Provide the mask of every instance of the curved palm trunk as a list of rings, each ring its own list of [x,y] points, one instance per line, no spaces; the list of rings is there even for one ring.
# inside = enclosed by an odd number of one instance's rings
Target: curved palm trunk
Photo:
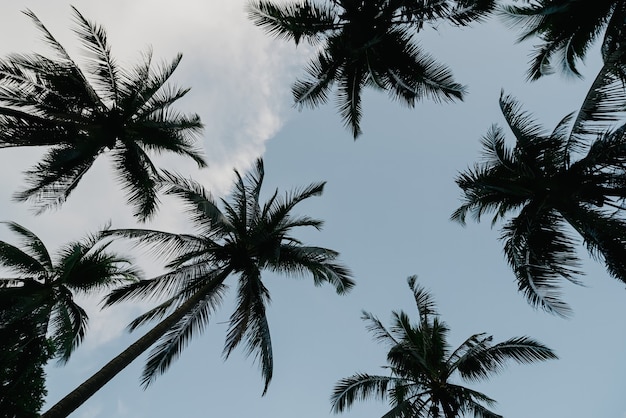
[[[41,418],[65,418],[79,407],[133,361],[154,344],[192,308],[206,296],[211,290],[221,283],[231,272],[225,271],[219,276],[202,287],[190,298],[181,305],[172,313],[103,367],[53,406],[48,411],[41,415]]]

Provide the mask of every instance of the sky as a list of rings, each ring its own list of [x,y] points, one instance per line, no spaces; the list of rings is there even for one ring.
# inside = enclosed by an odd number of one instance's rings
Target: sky
[[[274,352],[274,378],[265,397],[259,367],[239,349],[225,362],[221,353],[234,298],[230,295],[202,335],[197,335],[179,359],[145,391],[138,384],[145,356],[130,366],[70,416],[78,418],[254,417],[277,418],[332,417],[329,399],[335,382],[357,372],[384,373],[386,347],[374,343],[360,317],[364,309],[388,324],[393,310],[403,310],[415,317],[416,310],[405,278],[414,274],[435,297],[442,317],[451,328],[450,342],[454,347],[473,334],[487,331],[497,341],[527,334],[555,350],[560,360],[528,365],[513,365],[488,382],[471,385],[499,402],[495,411],[509,418],[588,417],[626,418],[626,331],[620,319],[626,315],[625,289],[580,247],[585,269],[584,287],[563,284],[563,296],[575,313],[567,320],[533,309],[517,291],[513,274],[504,259],[498,230],[486,222],[463,227],[448,220],[461,198],[453,178],[480,158],[480,139],[494,123],[505,125],[497,104],[501,89],[514,96],[549,130],[565,115],[577,109],[599,67],[598,49],[591,50],[581,81],[556,75],[528,84],[524,75],[532,43],[515,44],[516,35],[497,18],[462,30],[441,24],[420,34],[418,40],[425,50],[451,67],[457,80],[469,87],[465,102],[452,104],[420,103],[409,109],[380,92],[367,91],[363,97],[363,135],[354,141],[337,115],[333,100],[319,109],[293,109],[289,86],[302,73],[311,49],[270,38],[247,20],[243,0],[107,1],[74,0],[71,5],[106,28],[113,52],[121,64],[133,64],[150,45],[156,58],[168,60],[181,51],[184,58],[174,77],[175,84],[193,88],[177,108],[199,114],[206,126],[202,142],[210,168],[198,171],[190,161],[174,157],[157,157],[158,164],[199,180],[217,196],[227,196],[234,167],[244,173],[260,155],[266,163],[265,195],[326,180],[325,193],[298,206],[296,212],[325,220],[323,231],[303,230],[297,234],[306,244],[329,247],[341,252],[341,261],[352,270],[357,285],[349,295],[337,296],[331,287],[314,287],[310,278],[292,278],[266,274],[263,278],[273,297],[268,313]],[[34,231],[52,249],[94,231],[110,220],[114,228],[138,227],[105,158],[99,159],[62,208],[36,216],[27,204],[11,202],[11,195],[24,184],[22,172],[35,164],[42,150],[0,149],[0,219],[15,221]],[[89,335],[65,367],[52,363],[47,369],[48,398],[44,411],[134,341],[145,328],[128,335],[124,326],[149,306],[145,303],[125,304],[100,312],[97,297],[79,299],[90,315]],[[17,0],[0,4],[0,53],[45,51],[38,32],[21,10],[30,8],[79,62],[82,53],[73,33],[70,3],[63,1]],[[174,232],[192,231],[176,202],[164,199],[160,213],[147,227]],[[388,404],[373,400],[356,404],[344,417],[380,417]],[[148,276],[161,271],[160,261],[138,250],[128,250]],[[7,229],[1,229],[0,239],[14,243]]]

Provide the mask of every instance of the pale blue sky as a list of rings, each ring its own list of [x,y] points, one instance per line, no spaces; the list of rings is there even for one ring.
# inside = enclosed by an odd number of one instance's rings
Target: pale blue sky
[[[200,114],[207,127],[203,143],[212,169],[198,172],[186,161],[170,158],[161,161],[206,183],[218,195],[226,192],[234,165],[244,171],[259,154],[265,156],[267,194],[326,179],[325,194],[300,205],[297,212],[326,220],[322,232],[304,230],[299,237],[309,244],[331,247],[341,253],[341,260],[353,270],[357,286],[351,294],[337,297],[330,287],[314,288],[310,279],[292,279],[270,275],[264,277],[274,299],[268,313],[275,357],[274,378],[267,395],[261,398],[262,380],[256,366],[237,349],[225,364],[220,357],[233,298],[228,298],[204,334],[195,338],[177,362],[145,392],[138,386],[143,359],[126,369],[72,416],[78,418],[254,417],[275,418],[317,418],[330,416],[329,396],[336,381],[357,372],[383,373],[386,348],[373,342],[359,317],[362,309],[373,312],[386,324],[393,309],[416,313],[405,279],[414,273],[435,296],[441,313],[452,329],[450,342],[457,344],[476,332],[492,333],[497,341],[528,334],[556,350],[561,360],[528,366],[512,366],[486,384],[473,386],[499,401],[497,411],[509,418],[551,418],[626,417],[623,389],[626,385],[626,333],[621,320],[626,314],[624,286],[608,276],[598,262],[585,260],[586,288],[564,285],[564,296],[576,314],[568,321],[531,308],[516,290],[513,274],[505,263],[497,229],[490,229],[489,222],[462,227],[447,220],[460,201],[454,175],[479,159],[480,139],[492,123],[504,124],[497,103],[501,88],[518,98],[549,129],[566,114],[577,109],[598,67],[598,53],[591,52],[584,80],[566,80],[555,75],[532,85],[523,81],[530,44],[514,45],[515,35],[495,19],[474,28],[450,30],[444,25],[421,36],[424,48],[452,68],[458,81],[469,86],[466,102],[443,106],[426,101],[409,110],[378,91],[364,94],[363,136],[354,142],[335,111],[333,100],[323,108],[299,112],[291,108],[290,85],[302,71],[307,50],[268,37],[246,20],[242,0],[97,2],[78,0],[71,3],[107,28],[114,53],[132,64],[142,48],[152,44],[156,56],[168,58],[180,50],[185,54],[175,82],[193,89],[181,105]],[[41,236],[52,247],[98,228],[111,218],[115,227],[135,226],[104,160],[82,182],[63,209],[34,218],[23,204],[9,203],[10,195],[22,182],[20,172],[36,162],[37,151],[1,150],[0,161],[4,174],[0,180],[1,218],[18,221]],[[48,368],[49,401],[54,403],[139,336],[125,334],[123,328],[143,306],[124,306],[99,313],[93,301],[88,301],[92,331],[66,367]],[[20,1],[0,5],[0,53],[25,52],[37,46],[38,33],[20,11],[28,6],[77,57],[77,44],[70,29],[71,9],[66,1]],[[151,227],[180,231],[190,228],[169,201]],[[380,417],[387,404],[371,401],[356,406],[342,417]],[[144,270],[158,272],[158,261],[134,252]],[[5,229],[0,238],[11,240]]]

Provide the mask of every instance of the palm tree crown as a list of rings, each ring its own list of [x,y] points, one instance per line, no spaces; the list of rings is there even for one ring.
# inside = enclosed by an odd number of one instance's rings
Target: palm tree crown
[[[492,337],[483,333],[475,334],[468,338],[457,348],[452,350],[448,342],[449,327],[439,318],[432,296],[415,282],[417,277],[413,276],[408,279],[419,313],[418,323],[412,323],[408,315],[402,311],[393,313],[392,326],[387,330],[373,314],[364,312],[363,317],[376,340],[389,345],[387,360],[390,375],[373,375],[361,373],[340,380],[336,385],[331,399],[333,412],[344,412],[356,401],[371,398],[389,398],[392,408],[384,416],[390,418],[394,417],[413,418],[455,418],[469,414],[484,418],[495,418],[501,416],[487,409],[496,402],[486,395],[453,382],[455,377],[468,382],[484,380],[501,371],[509,360],[524,364],[557,358],[553,351],[528,337],[515,337],[492,346]]]
[[[210,314],[218,305],[226,288],[225,279],[232,274],[238,276],[237,289],[237,305],[230,318],[224,351],[226,358],[235,347],[244,341],[248,354],[253,354],[260,363],[266,391],[272,376],[273,360],[270,334],[265,312],[270,299],[269,291],[262,281],[262,270],[293,275],[311,274],[316,286],[327,282],[333,285],[339,294],[347,293],[354,284],[347,269],[334,261],[339,253],[326,248],[307,246],[291,235],[294,228],[309,226],[320,229],[322,221],[305,216],[292,216],[291,211],[299,203],[322,192],[324,183],[318,183],[280,196],[277,190],[263,206],[259,201],[264,174],[263,162],[259,158],[253,171],[243,178],[236,172],[237,179],[231,201],[222,200],[223,209],[219,209],[217,204],[203,187],[196,182],[166,173],[165,193],[179,197],[186,203],[191,220],[198,229],[198,235],[176,234],[158,231],[131,229],[110,231],[114,234],[134,239],[143,244],[154,245],[159,253],[172,257],[167,267],[172,271],[152,279],[133,283],[113,291],[107,301],[108,305],[124,300],[166,296],[166,301],[133,321],[130,325],[131,329],[164,316],[168,312],[184,309],[152,352],[143,375],[143,383],[147,385],[175,359],[194,333],[203,329],[208,322]]]
[[[552,133],[546,133],[509,97],[502,97],[500,103],[504,116],[516,139],[516,144],[512,149],[505,146],[505,135],[499,127],[493,127],[483,139],[485,162],[460,174],[456,181],[463,192],[464,203],[451,217],[464,224],[468,212],[478,221],[485,213],[495,213],[492,224],[512,213],[517,213],[502,227],[502,238],[507,259],[515,273],[519,288],[532,304],[561,315],[569,315],[569,307],[557,297],[558,279],[564,278],[578,284],[579,262],[568,225],[580,235],[592,256],[603,259],[609,274],[626,283],[626,222],[619,216],[620,204],[626,197],[626,126],[599,134],[592,115],[602,115],[605,120],[611,117],[611,112],[606,108],[591,105],[595,100],[587,100],[569,132],[568,127],[572,114],[563,119]],[[589,143],[583,140],[591,137],[595,131],[595,139]],[[573,161],[574,154],[583,154],[579,160]]]
[[[74,301],[74,293],[85,294],[104,289],[123,283],[139,279],[140,272],[130,265],[131,261],[127,258],[108,250],[110,240],[102,240],[102,234],[89,235],[82,240],[71,242],[61,247],[56,260],[52,258],[42,241],[33,233],[17,223],[5,222],[9,229],[21,238],[21,246],[16,246],[0,240],[0,266],[17,275],[0,278],[0,327],[4,330],[10,330],[13,325],[26,321],[36,324],[43,334],[49,333],[55,356],[62,362],[68,361],[71,354],[84,338],[88,319],[86,312]]]
[[[295,82],[292,89],[296,105],[315,107],[326,102],[333,83],[337,84],[337,103],[342,119],[355,138],[360,134],[361,106],[361,93],[364,87],[372,87],[388,91],[392,97],[412,106],[419,100],[427,98],[437,101],[448,101],[462,98],[465,88],[455,82],[449,69],[438,63],[421,49],[412,39],[412,30],[421,29],[426,21],[446,20],[456,25],[465,25],[482,17],[492,9],[494,1],[461,1],[439,0],[422,2],[407,0],[334,0],[322,6],[309,0],[281,5],[264,0],[249,4],[249,14],[255,24],[263,27],[272,35],[292,40],[297,44],[303,39],[314,45],[321,44],[316,55],[310,62],[307,68],[308,77]]]
[[[76,64],[61,45],[31,11],[25,12],[34,22],[55,54],[50,58],[37,54],[13,54],[0,61],[0,147],[43,146],[51,147],[41,161],[26,173],[30,186],[14,196],[19,200],[34,199],[42,211],[48,207],[61,204],[73,190],[98,156],[105,152],[111,155],[114,167],[131,204],[135,206],[135,214],[142,220],[153,214],[157,205],[156,188],[159,173],[146,152],[171,152],[192,157],[200,167],[205,165],[203,158],[194,147],[195,138],[203,127],[197,115],[185,116],[171,109],[172,104],[185,95],[189,90],[166,85],[168,80],[180,62],[181,56],[155,70],[152,64],[151,52],[144,54],[143,62],[131,69],[122,69],[113,58],[104,28],[88,20],[74,7],[76,26],[75,30],[86,52],[85,72]]]
[[[555,66],[567,74],[580,75],[576,67],[579,60],[583,59],[593,42],[604,32],[602,43],[602,55],[605,62],[611,61],[618,62],[622,65],[626,62],[621,58],[626,51],[623,46],[626,14],[626,2],[622,0],[536,0],[525,6],[511,5],[502,6],[503,16],[514,26],[523,28],[522,34],[518,40],[522,41],[537,36],[543,41],[535,50],[532,56],[531,66],[528,72],[528,78],[535,80],[544,75],[553,73]]]

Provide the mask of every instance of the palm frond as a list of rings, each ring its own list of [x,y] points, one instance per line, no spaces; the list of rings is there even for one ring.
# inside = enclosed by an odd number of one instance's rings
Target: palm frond
[[[214,232],[217,234],[224,233],[231,230],[232,226],[230,222],[220,209],[209,192],[203,186],[191,179],[187,179],[173,173],[167,171],[163,171],[162,176],[164,183],[162,190],[164,194],[176,196],[184,202],[191,221],[199,228],[203,235],[212,236]]]
[[[362,114],[361,101],[361,93],[367,78],[366,72],[358,66],[348,62],[339,71],[337,83],[338,84],[337,101],[337,106],[345,127],[351,130],[352,135],[355,139],[361,134],[360,123]]]
[[[95,85],[99,87],[99,91],[105,101],[109,101],[113,107],[118,104],[119,94],[117,85],[118,79],[118,69],[115,61],[111,55],[111,48],[107,41],[106,33],[103,27],[85,18],[76,8],[72,6],[75,20],[77,24],[74,31],[82,41],[82,44],[88,54],[89,63],[87,67],[88,73],[95,78]]]
[[[69,359],[73,351],[84,339],[87,328],[88,316],[84,309],[79,306],[73,299],[72,293],[68,289],[63,286],[59,286],[55,296],[54,304],[50,320],[51,336],[60,363],[65,364]]]
[[[202,263],[180,267],[174,270],[149,279],[145,279],[126,284],[112,290],[109,294],[103,301],[103,306],[107,307],[124,301],[139,300],[145,301],[152,300],[157,300],[166,296],[179,293],[200,279],[208,277],[213,277],[217,275],[217,271],[209,265]]]
[[[134,215],[141,221],[145,221],[150,218],[155,214],[159,200],[157,194],[157,188],[160,177],[156,168],[150,159],[137,143],[131,142],[124,142],[123,145],[118,146],[112,151],[112,155],[117,175],[123,189],[126,193],[128,202],[134,206]]]
[[[27,9],[23,13],[30,18],[43,35],[44,41],[56,52],[57,58],[61,60],[61,64],[65,66],[71,76],[77,79],[82,88],[84,93],[91,103],[96,103],[101,104],[101,101],[98,95],[88,82],[80,69],[72,59],[64,48],[54,37],[38,18],[31,10]]]
[[[486,408],[482,403],[486,404],[488,406],[494,406],[497,402],[483,393],[461,386],[448,383],[447,388],[454,398],[457,404],[460,407],[458,413],[473,413],[475,418],[501,418],[503,417]]]
[[[604,2],[596,7],[591,8],[583,2],[539,2],[524,6],[505,5],[501,9],[501,13],[512,26],[519,26],[524,28],[520,41],[536,36],[540,38],[542,42],[533,55],[529,78],[535,80],[554,71],[555,66],[567,75],[581,76],[576,67],[578,61],[582,59],[590,46],[599,35],[605,25],[611,9],[611,2]],[[557,57],[556,66],[553,58]]]
[[[366,327],[367,330],[374,335],[374,340],[378,342],[384,342],[392,347],[398,345],[400,342],[398,338],[397,338],[383,326],[379,319],[370,313],[363,311],[361,318],[369,324]]]
[[[360,373],[347,378],[343,378],[335,385],[331,399],[331,410],[336,413],[347,411],[356,401],[370,400],[371,398],[383,400],[388,390],[389,386],[401,380],[393,377],[385,376],[379,376]]]
[[[127,134],[126,141],[133,141],[139,144],[146,150],[158,154],[169,152],[185,157],[191,158],[200,169],[207,166],[203,151],[195,145],[203,129],[203,125],[198,115],[182,115],[170,110],[158,110],[135,122],[132,132]]]
[[[27,9],[22,12],[31,19],[37,28],[42,34],[46,43],[55,51],[60,59],[68,63],[74,63],[65,49],[53,36],[49,31],[38,18],[30,9]]]
[[[14,199],[18,201],[34,200],[37,204],[37,214],[49,208],[59,206],[65,201],[94,162],[101,152],[101,148],[95,144],[81,143],[73,147],[61,146],[53,148],[44,156],[43,160],[32,168],[25,172],[30,187],[14,194]]]
[[[583,273],[579,270],[579,261],[574,248],[574,241],[563,230],[564,226],[562,220],[553,213],[546,213],[538,212],[531,206],[526,206],[519,215],[503,227],[501,239],[505,241],[505,253],[508,261],[513,269],[517,279],[519,289],[531,304],[561,316],[567,316],[571,313],[569,306],[559,299],[557,282],[563,278],[578,284],[576,276]]]
[[[413,275],[408,277],[407,281],[409,286],[412,291],[414,298],[419,314],[423,321],[427,321],[431,316],[436,316],[438,315],[435,301],[431,294],[424,288],[417,283],[417,276]]]
[[[41,280],[46,278],[49,273],[44,265],[41,264],[37,259],[14,246],[3,241],[0,241],[0,264],[4,267],[17,274],[31,275],[33,279]]]
[[[336,23],[337,15],[334,8],[316,4],[308,0],[295,3],[278,5],[268,1],[262,1],[252,2],[247,5],[248,16],[256,26],[264,28],[270,35],[288,40],[294,40],[297,46],[302,38],[312,43],[319,41],[321,33],[337,30],[340,26]]]
[[[455,100],[462,100],[466,91],[465,87],[455,81],[451,71],[448,67],[438,62],[430,55],[424,52],[416,43],[412,41],[410,33],[404,30],[394,29],[385,34],[367,55],[373,72],[384,82],[383,86],[388,89],[391,96],[403,100],[407,105],[413,106],[417,100],[428,99],[437,102],[447,102]]]
[[[500,98],[500,107],[504,117],[509,127],[513,133],[517,141],[518,147],[524,147],[533,142],[536,138],[545,136],[545,130],[533,120],[530,114],[522,110],[521,106],[511,95],[505,95],[502,90]]]
[[[326,182],[320,182],[316,183],[313,183],[303,188],[293,190],[285,193],[283,198],[278,197],[271,200],[271,205],[264,205],[263,213],[267,219],[267,224],[270,229],[274,229],[286,224],[286,220],[290,213],[296,205],[311,197],[322,195]]]
[[[132,265],[132,260],[110,251],[106,252],[106,245],[95,249],[89,247],[81,246],[76,243],[67,246],[60,261],[62,266],[63,275],[59,279],[72,290],[78,292],[91,292],[95,290],[108,288],[114,285],[122,284],[131,281],[137,281],[141,275],[140,270]]]
[[[621,74],[617,69],[617,63],[613,61],[607,61],[601,68],[589,89],[572,127],[571,136],[576,140],[584,143],[594,139],[599,135],[612,128],[614,123],[623,119],[625,114],[624,105],[626,101],[626,91],[624,88],[623,78]]]
[[[589,252],[594,257],[603,259],[607,270],[610,275],[626,284],[626,222],[623,220],[608,214],[604,214],[597,210],[586,208],[580,206],[563,213],[563,215],[582,237]]]
[[[5,225],[14,233],[21,237],[21,244],[23,248],[27,249],[34,259],[35,258],[42,267],[49,272],[51,272],[53,268],[51,257],[42,241],[34,233],[15,222],[6,221],[1,223]],[[38,267],[37,270],[41,270]]]
[[[273,360],[271,340],[265,311],[266,305],[270,303],[270,293],[260,280],[260,271],[241,272],[237,292],[237,307],[230,317],[229,324],[223,355],[228,358],[233,349],[245,340],[247,356],[253,354],[255,358],[260,364],[261,372],[264,379],[264,387],[263,394],[266,393],[273,374]]]
[[[208,324],[210,316],[217,307],[221,304],[222,298],[221,282],[216,284],[209,290],[204,290],[204,298],[193,306],[186,310],[185,315],[172,327],[167,332],[161,339],[158,344],[151,352],[141,377],[141,383],[144,388],[150,385],[158,375],[162,374],[168,369],[172,362],[179,356],[190,340],[197,333],[201,333]]]
[[[173,89],[163,91],[172,75],[179,65],[182,59],[182,54],[178,53],[170,62],[162,62],[152,69],[152,50],[150,49],[144,53],[144,60],[133,69],[125,73],[121,81],[121,89],[123,92],[123,102],[126,106],[125,108],[138,119],[142,119],[146,116],[157,110],[167,109],[173,102],[183,97],[187,93],[186,89],[179,90]]]
[[[323,50],[318,52],[316,57],[311,59],[306,69],[308,78],[296,80],[292,87],[292,92],[295,104],[300,110],[303,106],[314,108],[328,101],[328,96],[337,76],[340,67],[343,61],[329,55],[327,51]]]
[[[337,252],[321,247],[314,247],[288,244],[286,245],[281,245],[277,260],[269,260],[268,268],[274,271],[286,273],[292,275],[302,275],[306,273],[313,275],[313,283],[317,286],[328,283],[334,286],[337,294],[344,294],[351,290],[355,283],[351,277],[351,270],[333,261],[339,256]]]
[[[551,349],[536,341],[527,337],[519,337],[513,338],[492,346],[490,345],[491,337],[480,339],[476,344],[470,345],[464,355],[460,357],[457,363],[457,369],[462,377],[467,380],[474,381],[483,380],[502,371],[508,361],[514,361],[521,364],[530,363],[552,359],[557,359],[557,357]]]

